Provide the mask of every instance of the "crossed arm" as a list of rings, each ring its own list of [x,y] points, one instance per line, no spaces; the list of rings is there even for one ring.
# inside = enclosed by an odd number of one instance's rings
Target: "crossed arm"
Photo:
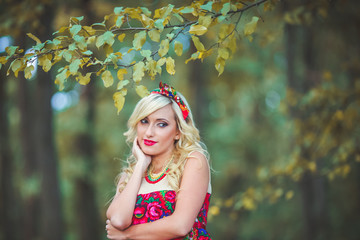
[[[201,208],[207,192],[209,181],[209,167],[206,159],[200,152],[195,152],[190,155],[185,166],[180,188],[181,190],[177,193],[176,206],[173,214],[167,217],[152,222],[130,226],[133,213],[136,201],[137,193],[141,183],[141,178],[137,179],[136,167],[133,174],[134,180],[130,179],[126,187],[121,193],[117,193],[107,212],[108,221],[106,226],[108,234],[107,237],[114,240],[127,239],[171,239],[184,236],[190,231]],[[131,189],[132,186],[135,190]]]

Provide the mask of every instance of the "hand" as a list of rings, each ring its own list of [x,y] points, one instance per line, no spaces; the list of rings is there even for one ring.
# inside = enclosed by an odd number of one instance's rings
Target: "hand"
[[[107,238],[113,240],[118,240],[129,239],[126,236],[125,231],[122,231],[117,229],[113,226],[112,225],[110,220],[108,219],[106,222],[106,226]]]
[[[143,171],[147,171],[146,170],[151,162],[151,156],[145,154],[141,149],[138,143],[138,139],[137,136],[134,140],[132,150],[132,152],[135,157],[138,161],[137,162],[142,169]]]

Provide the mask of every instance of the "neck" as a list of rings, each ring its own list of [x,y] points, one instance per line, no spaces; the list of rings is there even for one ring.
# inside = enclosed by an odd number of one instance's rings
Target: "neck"
[[[170,155],[168,154],[164,156],[153,156],[152,159],[151,163],[153,171],[153,173],[157,173],[162,171],[164,167],[168,164],[171,159],[173,154],[171,153]]]

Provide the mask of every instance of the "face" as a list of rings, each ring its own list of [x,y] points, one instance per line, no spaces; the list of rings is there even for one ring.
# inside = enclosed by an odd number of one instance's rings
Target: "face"
[[[174,148],[174,142],[180,137],[175,118],[175,114],[170,104],[154,112],[143,119],[137,124],[137,132],[138,142],[143,152],[147,155],[154,157],[170,157]]]

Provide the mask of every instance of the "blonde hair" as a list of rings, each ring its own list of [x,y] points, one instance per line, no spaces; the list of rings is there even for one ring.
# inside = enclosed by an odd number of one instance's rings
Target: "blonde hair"
[[[169,184],[177,193],[180,188],[181,179],[186,161],[190,153],[197,151],[203,154],[208,161],[209,157],[205,145],[200,140],[199,131],[194,124],[193,117],[186,99],[178,92],[177,93],[189,109],[189,113],[188,118],[184,119],[180,108],[174,100],[160,94],[151,94],[141,99],[137,104],[127,123],[128,129],[124,134],[127,138],[126,141],[130,147],[131,147],[136,136],[136,128],[139,121],[161,108],[165,107],[166,105],[171,104],[173,110],[174,110],[177,127],[180,132],[180,136],[179,140],[175,141],[174,156],[174,160],[168,165],[169,171],[167,174]],[[127,159],[127,165],[118,176],[118,182],[123,175],[123,180],[118,187],[118,191],[122,191],[124,189],[132,174],[137,161],[132,153]]]

